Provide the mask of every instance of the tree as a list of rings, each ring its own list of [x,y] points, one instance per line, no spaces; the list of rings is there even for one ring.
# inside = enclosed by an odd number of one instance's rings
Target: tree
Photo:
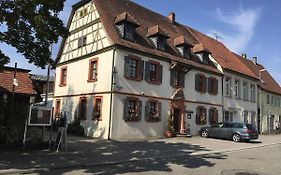
[[[57,43],[60,36],[63,37],[67,34],[67,29],[63,26],[63,22],[58,18],[59,12],[63,10],[65,0],[0,0],[0,43],[5,43],[17,49],[17,52],[22,54],[29,62],[39,67],[44,68],[47,63],[51,63],[55,62],[50,58],[50,53],[49,48],[52,43]],[[4,54],[0,48],[0,67],[9,62],[10,58]]]

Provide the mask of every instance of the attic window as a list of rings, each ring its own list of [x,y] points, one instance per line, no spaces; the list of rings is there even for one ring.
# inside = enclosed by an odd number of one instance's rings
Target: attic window
[[[186,58],[190,58],[191,56],[191,47],[187,45],[182,45],[180,46],[175,47],[177,48],[177,49],[180,53],[182,57]]]
[[[135,27],[134,25],[127,22],[126,22],[116,25],[116,27],[121,37],[122,38],[127,40],[134,41],[135,39]]]
[[[197,55],[199,58],[201,63],[205,64],[209,64],[209,53],[207,52],[200,52],[202,53],[198,53]]]
[[[158,25],[155,26],[148,29],[148,33],[147,35],[153,44],[156,49],[164,51],[166,48],[165,49],[166,43],[166,39],[169,38],[161,29]]]
[[[133,18],[129,13],[125,12],[117,16],[114,22],[117,30],[122,39],[125,39],[131,41],[135,41],[136,28],[139,26],[140,26]]]

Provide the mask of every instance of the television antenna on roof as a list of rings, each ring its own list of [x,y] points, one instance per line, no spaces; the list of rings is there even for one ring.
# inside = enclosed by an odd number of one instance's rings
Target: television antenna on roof
[[[216,33],[213,33],[214,37],[216,40],[221,40],[219,39],[223,40],[223,37]]]

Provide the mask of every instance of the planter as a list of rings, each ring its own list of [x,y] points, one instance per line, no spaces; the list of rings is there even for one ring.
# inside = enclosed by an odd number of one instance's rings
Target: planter
[[[165,131],[165,133],[164,133],[166,138],[170,138],[173,137],[173,131]]]

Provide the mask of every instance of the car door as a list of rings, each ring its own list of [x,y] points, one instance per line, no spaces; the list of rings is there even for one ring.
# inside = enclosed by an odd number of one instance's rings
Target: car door
[[[233,130],[234,124],[230,123],[224,123],[224,125],[222,127],[221,132],[222,138],[227,138],[227,139],[232,137]]]
[[[211,131],[210,134],[211,137],[215,137],[220,138],[221,136],[221,131],[223,124],[222,123],[219,123],[212,125],[210,131]]]

